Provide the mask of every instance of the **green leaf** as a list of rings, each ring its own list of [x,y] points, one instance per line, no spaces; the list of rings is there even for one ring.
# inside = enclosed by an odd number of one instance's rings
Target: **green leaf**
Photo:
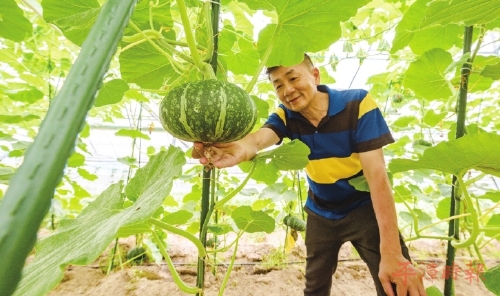
[[[275,202],[279,202],[282,201],[287,202],[292,201],[297,199],[297,197],[294,191],[288,189],[290,188],[285,185],[286,184],[281,183],[277,183],[271,185],[264,188],[259,196],[259,199],[271,199]]]
[[[242,206],[237,208],[232,212],[231,217],[234,221],[236,225],[240,230],[244,230],[249,233],[261,232],[272,233],[275,228],[275,221],[273,218],[262,211],[253,211],[250,206]]]
[[[487,65],[480,74],[480,75],[491,78],[495,80],[500,80],[500,62],[493,65]]]
[[[449,83],[445,76],[444,72],[452,61],[451,54],[442,49],[432,49],[424,54],[417,60],[411,63],[406,72],[403,82],[404,86],[412,89],[415,93],[417,95],[428,100],[439,99],[448,99],[452,94]]]
[[[0,115],[0,122],[8,123],[9,124],[14,124],[23,122],[27,122],[36,119],[40,119],[40,117],[36,115],[32,114],[24,116],[18,115]]]
[[[143,168],[139,169],[134,177],[127,185],[125,189],[126,194],[129,199],[134,200],[144,194],[153,195],[151,196],[161,195],[163,200],[168,194],[168,192],[162,192],[164,186],[158,180],[164,180],[170,182],[172,178],[177,177],[177,169],[185,163],[184,155],[180,149],[172,147],[169,147],[167,152],[163,151],[151,158],[147,165]],[[168,154],[174,154],[175,158],[174,158]],[[173,184],[168,184],[169,188]],[[183,154],[180,156],[176,154]]]
[[[442,142],[433,147],[429,147],[418,160],[400,159],[393,159],[389,164],[390,172],[394,173],[418,169],[429,169],[443,171],[458,176],[467,170],[474,169],[500,177],[500,163],[497,156],[500,155],[500,135],[489,133],[481,133],[479,134],[467,135],[458,139]]]
[[[150,29],[160,30],[162,26],[169,27],[173,27],[173,20],[171,14],[170,5],[164,5],[169,4],[170,0],[159,0],[154,2],[156,6],[152,8],[149,1],[138,1],[134,9],[133,13],[131,17],[131,21],[135,23],[139,28],[143,30]],[[138,33],[131,28],[126,28],[126,35]],[[153,28],[151,28],[150,21],[150,9],[152,14],[152,22]],[[170,36],[175,38],[172,31],[172,36]]]
[[[269,160],[268,165],[273,165],[279,170],[296,170],[304,168],[309,162],[308,156],[310,152],[310,149],[304,143],[299,140],[293,140],[288,143],[281,145],[277,148],[272,150],[258,153],[254,160],[263,162]]]
[[[223,235],[228,233],[232,231],[233,230],[232,227],[226,224],[219,224],[215,225],[208,225],[208,231],[216,235]]]
[[[481,74],[483,69],[485,69],[489,66],[500,62],[498,56],[491,55],[489,56],[476,56],[473,64],[473,68],[468,81],[468,91],[471,92],[486,91],[492,86],[493,80],[492,78]],[[462,66],[456,68],[455,77],[452,81],[457,88],[462,82],[461,75],[460,71]]]
[[[341,22],[346,21],[351,17],[355,15],[358,9],[371,1],[365,0],[325,0],[303,1],[273,0],[246,0],[244,1],[252,10],[270,10],[276,12],[277,16],[277,23],[269,24],[260,32],[257,47],[260,54],[261,58],[266,56],[266,52],[270,51],[269,58],[266,63],[266,66],[274,66],[279,65],[288,66],[296,64],[302,61],[304,52],[316,52],[327,48],[341,37]]]
[[[146,140],[150,140],[150,137],[142,132],[138,130],[132,129],[121,129],[114,134],[117,136],[122,136],[134,138],[141,138]]]
[[[421,54],[433,48],[441,48],[446,50],[450,48],[454,45],[460,46],[462,30],[460,26],[452,24],[444,26],[440,26],[422,29],[420,25],[428,8],[429,0],[418,0],[410,7],[396,27],[396,33],[391,50],[391,54],[409,45],[415,54]]]
[[[202,194],[201,188],[199,184],[194,184],[192,187],[190,192],[184,196],[182,201],[185,203],[192,201],[198,202],[201,198]]]
[[[365,176],[360,176],[349,180],[348,183],[356,189],[356,190],[361,191],[370,192],[370,187],[369,189],[368,183]]]
[[[94,181],[98,179],[98,176],[89,172],[85,169],[82,168],[78,168],[77,171],[81,177],[85,179],[90,181]]]
[[[304,168],[308,163],[308,156],[310,152],[309,148],[302,142],[298,140],[294,140],[282,145],[275,149],[258,153],[256,157],[250,162],[241,163],[239,166],[244,172],[249,172],[253,162],[257,162],[256,166],[252,175],[252,179],[265,182],[267,185],[275,183],[278,179],[280,170],[296,170]]]
[[[486,227],[500,228],[500,214],[493,214],[490,218],[486,224]],[[496,237],[497,240],[500,240],[500,237],[497,236],[499,232],[497,229],[493,230],[486,229],[484,234],[490,237]]]
[[[134,83],[143,88],[159,89],[170,79],[175,79],[172,77],[178,77],[179,74],[175,72],[167,58],[155,48],[146,41],[123,52],[119,55],[120,71],[123,79],[129,83]]]
[[[42,99],[44,94],[36,88],[31,86],[27,86],[25,89],[17,90],[11,90],[5,91],[5,92],[10,99],[14,101],[23,102],[30,104],[31,104],[41,99]]]
[[[441,219],[445,219],[449,217],[450,217],[450,213],[451,199],[448,197],[446,197],[440,200],[436,209],[436,214],[437,218]]]
[[[151,229],[148,223],[140,223],[138,224],[130,225],[122,227],[119,229],[116,235],[117,238],[126,238],[135,235],[143,233],[150,232]]]
[[[499,202],[500,200],[500,191],[489,191],[484,194],[485,195],[478,196],[478,198],[483,199],[488,199],[494,202]]]
[[[127,157],[117,158],[117,161],[123,164],[133,167],[137,167],[137,159],[129,156],[125,156]]]
[[[85,156],[77,152],[75,152],[69,157],[67,165],[69,166],[67,167],[76,167],[83,166],[85,162]]]
[[[443,296],[443,293],[437,287],[433,285],[426,288],[426,290],[427,296]]]
[[[185,210],[179,210],[179,211],[168,214],[160,220],[168,224],[175,225],[179,225],[187,223],[193,216],[193,213],[189,211]]]
[[[453,0],[451,1],[435,1],[430,4],[426,13],[426,17],[421,21],[421,28],[440,25],[446,25],[451,23],[469,26],[480,24],[486,24],[497,19],[500,12],[500,0],[476,0],[472,1],[466,0]]]
[[[259,64],[259,54],[256,47],[253,43],[252,37],[246,35],[242,32],[237,32],[233,26],[226,25],[220,32],[220,38],[219,49],[220,57],[224,60],[227,65],[228,70],[235,74],[242,74],[253,75]]]
[[[130,207],[123,209],[122,183],[113,184],[84,209],[75,220],[62,220],[58,230],[53,234],[41,240],[37,245],[35,259],[24,270],[20,284],[14,295],[32,295],[34,290],[39,295],[46,295],[63,277],[63,271],[68,264],[81,265],[86,265],[91,263],[99,256],[118,234],[119,230],[131,226],[136,226],[148,220],[160,206],[165,196],[169,194],[174,179],[182,174],[182,166],[185,162],[184,153],[178,148],[170,147],[167,151],[163,151],[152,157],[144,168],[139,169],[127,187],[134,186],[134,195],[138,196],[137,201]]]
[[[422,121],[430,127],[434,127],[446,117],[447,113],[442,112],[440,113],[436,113],[433,109],[429,109],[425,114]]]
[[[129,90],[129,86],[124,80],[120,79],[114,79],[103,84],[103,85],[99,91],[94,104],[97,108],[98,107],[117,103],[121,101],[123,97],[125,92]]]
[[[59,27],[65,36],[71,41],[77,45],[81,46],[83,42],[86,38],[91,28],[96,20],[101,8],[97,0],[82,0],[76,1],[62,0],[42,0],[43,15],[46,22],[52,23]]]
[[[32,35],[33,28],[31,22],[26,18],[24,16],[23,10],[19,8],[15,0],[2,0],[0,3],[0,37],[3,38],[9,39],[13,41],[18,42],[25,40],[27,37]]]
[[[257,117],[260,118],[267,119],[269,115],[269,104],[265,101],[256,96],[252,95],[251,97],[257,107]]]
[[[6,166],[0,165],[0,184],[8,184],[8,181],[11,179],[15,172],[14,168]]]
[[[407,128],[412,125],[409,124],[417,121],[417,118],[414,116],[410,116],[410,115],[408,116],[401,116],[391,124],[393,125],[391,126],[396,127],[403,128]]]
[[[500,264],[496,266],[483,273],[480,277],[484,284],[487,289],[496,295],[500,295]]]

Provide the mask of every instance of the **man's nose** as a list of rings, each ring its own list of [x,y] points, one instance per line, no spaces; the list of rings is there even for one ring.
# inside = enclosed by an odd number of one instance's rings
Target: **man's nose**
[[[294,88],[291,84],[288,84],[284,85],[284,94],[285,98],[286,96],[291,94],[293,93],[295,89]]]

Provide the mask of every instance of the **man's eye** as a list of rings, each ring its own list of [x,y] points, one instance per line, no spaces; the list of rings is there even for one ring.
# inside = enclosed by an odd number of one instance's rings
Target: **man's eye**
[[[278,85],[274,88],[277,90],[279,90],[281,87],[281,85]]]

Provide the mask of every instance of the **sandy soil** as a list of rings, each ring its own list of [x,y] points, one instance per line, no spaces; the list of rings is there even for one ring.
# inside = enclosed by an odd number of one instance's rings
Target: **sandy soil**
[[[295,246],[287,256],[282,256],[283,244],[285,233],[278,232],[267,236],[250,236],[242,239],[238,247],[237,260],[223,294],[229,296],[260,296],[303,295],[305,246],[300,238]],[[173,281],[166,264],[148,263],[136,266],[120,266],[108,275],[104,274],[98,261],[104,262],[102,257],[90,266],[69,266],[61,283],[51,292],[48,296],[85,295],[98,296],[102,295],[159,296],[164,295],[179,296],[189,295],[180,291]],[[346,243],[341,250],[339,267],[334,275],[331,295],[376,295],[371,277],[365,265],[356,255],[351,245]],[[423,265],[429,273],[424,280],[425,287],[435,285],[442,290],[444,281],[443,276],[445,269],[444,258],[445,246],[439,242],[422,240],[409,244],[413,259]],[[196,251],[190,243],[179,237],[169,236],[168,243],[168,250],[178,272],[186,283],[194,286],[196,281]],[[456,296],[493,296],[476,277],[470,278],[467,272],[471,257],[460,253],[456,263],[461,269],[455,274]],[[219,294],[232,250],[218,255],[220,265],[206,269],[204,295],[210,296]],[[120,247],[125,251],[134,246],[135,242],[131,239],[120,240]],[[490,260],[488,266],[497,265]]]

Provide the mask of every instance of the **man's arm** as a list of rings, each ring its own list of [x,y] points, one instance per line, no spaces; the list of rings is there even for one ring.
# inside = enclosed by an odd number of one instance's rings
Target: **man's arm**
[[[362,168],[370,189],[372,201],[380,233],[380,244],[381,260],[379,273],[379,277],[386,293],[391,296],[395,296],[392,290],[391,282],[397,284],[397,295],[427,295],[423,286],[422,280],[423,272],[411,265],[402,253],[399,237],[399,233],[396,210],[390,182],[387,175],[383,152],[381,148],[372,151],[364,152],[359,154]],[[406,270],[413,275],[395,276],[400,269],[405,268],[404,264],[408,264]]]
[[[211,162],[215,167],[220,168],[230,167],[238,164],[241,162],[253,159],[258,152],[279,142],[279,138],[273,130],[268,128],[262,128],[254,132],[249,134],[240,140],[228,143],[215,143],[210,146],[211,157],[209,161],[205,154],[205,144],[198,142],[194,143],[192,154],[193,158],[197,158],[200,159],[200,163],[205,165]]]

